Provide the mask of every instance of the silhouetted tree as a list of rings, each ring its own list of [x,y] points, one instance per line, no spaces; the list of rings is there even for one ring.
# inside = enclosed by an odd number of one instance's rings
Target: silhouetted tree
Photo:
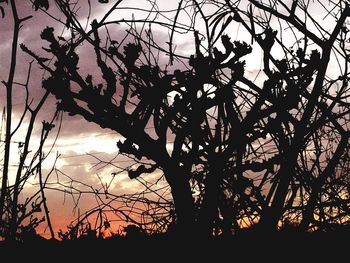
[[[262,210],[260,223],[269,229],[277,228],[278,222],[288,214],[297,221],[301,220],[301,227],[307,230],[310,225],[322,228],[321,224],[334,222],[343,223],[348,212],[348,202],[349,194],[345,186],[348,180],[346,171],[341,171],[343,158],[347,159],[349,134],[347,113],[349,109],[346,100],[348,85],[348,66],[349,58],[346,43],[348,36],[347,21],[350,14],[350,10],[346,1],[326,1],[329,6],[320,5],[316,13],[322,13],[329,22],[329,26],[324,27],[313,16],[316,6],[306,1],[293,1],[288,5],[282,1],[277,1],[267,4],[262,1],[249,1],[248,8],[245,12],[240,3],[225,2],[226,10],[232,15],[234,20],[242,25],[262,48],[264,64],[263,70],[267,78],[263,86],[268,94],[271,106],[260,108],[260,112],[269,112],[262,132],[274,136],[278,169],[272,169],[271,187],[268,189],[265,201],[266,209]],[[272,19],[277,19],[276,30],[272,29]],[[272,50],[279,48],[281,53],[275,55]],[[291,42],[285,38],[295,38]]]
[[[324,230],[328,225],[345,223],[349,212],[348,143],[348,86],[349,38],[347,26],[350,9],[346,1],[327,1],[328,7],[321,2],[291,1],[287,4],[283,1],[204,1],[188,0],[178,1],[178,6],[171,18],[157,19],[162,13],[153,1],[146,19],[108,19],[112,12],[118,13],[122,1],[117,1],[102,19],[92,21],[88,30],[81,25],[72,5],[68,1],[55,0],[67,20],[66,26],[72,32],[69,41],[58,37],[52,27],[46,27],[40,37],[50,45],[44,49],[54,56],[54,66],[50,67],[24,46],[23,50],[32,55],[50,75],[43,83],[43,87],[57,97],[59,110],[83,116],[86,120],[118,132],[126,139],[117,143],[119,151],[141,160],[147,159],[153,162],[129,171],[129,177],[133,179],[161,168],[170,187],[175,207],[178,232],[189,233],[198,230],[202,235],[230,234],[242,227],[258,223],[263,229],[273,230],[285,222],[295,222],[305,230],[314,227]],[[78,47],[83,43],[92,45],[94,58],[100,78],[82,74]],[[192,34],[194,55],[187,57],[175,51],[174,38],[187,33]],[[245,71],[255,50],[260,51],[262,63],[257,75],[253,77]],[[156,38],[153,29],[158,26],[169,30],[168,42]],[[125,37],[111,35],[110,31],[119,29],[124,22],[128,27]],[[315,6],[320,13],[324,12],[327,26],[323,27],[313,14]],[[236,39],[228,36],[236,28],[242,28]],[[182,23],[180,19],[188,16],[191,23]],[[169,57],[168,64],[159,58]]]
[[[14,0],[0,1],[2,14],[12,18],[13,30],[12,43],[10,57],[8,68],[8,75],[7,80],[2,80],[2,84],[6,91],[6,98],[1,98],[1,102],[4,106],[3,109],[1,128],[1,149],[4,156],[1,160],[1,170],[2,174],[1,179],[0,204],[0,239],[23,241],[27,235],[32,235],[39,224],[46,220],[50,231],[51,237],[55,237],[50,219],[44,191],[47,180],[52,171],[45,174],[42,168],[42,163],[50,153],[44,151],[44,144],[50,132],[55,127],[54,123],[57,116],[58,112],[54,113],[52,119],[49,121],[38,122],[38,116],[51,93],[47,91],[38,98],[38,102],[34,102],[31,84],[30,85],[33,61],[28,64],[28,71],[26,79],[24,83],[17,82],[16,68],[18,67],[18,47],[20,35],[20,29],[31,16],[21,17],[17,10],[17,2]],[[33,146],[33,140],[35,127],[41,130],[37,144]],[[23,104],[23,111],[19,113],[18,119],[14,110],[14,104]],[[15,93],[20,90],[25,90],[25,96],[19,100],[15,101]],[[17,143],[18,157],[13,156],[13,145]],[[24,193],[26,187],[34,184],[33,190],[28,193]],[[20,132],[24,132],[23,138],[19,137]],[[2,136],[3,126],[5,130],[4,136]],[[11,169],[12,165],[16,168]],[[32,179],[36,176],[36,180]]]

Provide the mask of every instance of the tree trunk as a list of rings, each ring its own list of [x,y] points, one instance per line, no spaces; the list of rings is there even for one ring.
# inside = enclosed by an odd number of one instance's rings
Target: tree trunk
[[[218,215],[218,206],[219,196],[218,185],[217,181],[216,174],[211,174],[212,178],[208,178],[207,182],[205,186],[205,192],[203,200],[201,207],[199,219],[199,228],[200,234],[208,237],[213,234],[214,222]]]
[[[212,158],[211,163],[212,164],[207,175],[205,182],[205,191],[201,206],[199,218],[199,230],[201,235],[208,237],[212,236],[213,232],[214,222],[218,215],[218,205],[220,192],[219,191],[220,183],[220,179],[222,171],[222,167],[219,158]]]
[[[10,1],[14,24],[12,42],[11,61],[8,78],[7,82],[3,82],[6,87],[6,128],[4,157],[3,170],[2,180],[1,184],[0,201],[0,223],[3,219],[4,208],[8,187],[7,187],[9,172],[10,152],[10,148],[12,135],[11,131],[12,117],[12,95],[13,83],[15,75],[16,66],[17,58],[17,50],[19,34],[20,26],[20,21],[18,17],[16,5],[14,0]]]
[[[194,230],[194,201],[191,190],[189,181],[189,177],[187,173],[183,171],[184,170],[179,167],[171,169],[165,170],[165,176],[171,188],[172,195],[175,207],[176,219],[177,220],[176,229],[178,235],[183,236],[190,235]]]
[[[278,173],[279,181],[270,209],[265,209],[262,215],[261,214],[261,219],[259,224],[263,231],[272,232],[277,230],[278,223],[280,219],[284,212],[284,207],[289,188],[290,181],[292,177],[293,169],[296,166],[292,165],[288,166],[286,161],[283,165]]]

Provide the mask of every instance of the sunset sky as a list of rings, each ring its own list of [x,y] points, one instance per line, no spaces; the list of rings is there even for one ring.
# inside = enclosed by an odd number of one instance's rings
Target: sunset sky
[[[43,164],[46,172],[50,170],[58,154],[60,155],[55,167],[62,173],[52,174],[52,183],[59,176],[61,182],[70,182],[63,174],[67,175],[77,181],[83,182],[86,186],[76,185],[81,190],[91,191],[86,185],[90,185],[98,189],[100,188],[100,177],[102,182],[109,184],[111,178],[111,173],[117,173],[134,162],[124,157],[116,157],[118,153],[116,142],[121,138],[114,131],[101,129],[98,125],[89,123],[77,116],[71,117],[64,113],[62,126],[58,139],[52,152]],[[35,12],[29,0],[27,1],[16,1],[20,18],[32,14],[33,18],[25,22],[20,32],[20,43],[24,43],[31,49],[41,54],[43,53],[41,47],[46,44],[40,39],[40,32],[47,26],[54,27],[57,32],[63,32],[63,26],[41,11]],[[61,229],[65,230],[67,225],[78,216],[78,208],[81,213],[97,205],[95,200],[91,195],[83,195],[80,199],[78,207],[74,210],[74,201],[70,195],[55,191],[48,190],[46,194],[55,232]],[[0,80],[7,80],[12,40],[12,27],[11,14],[9,6],[5,6],[5,18],[0,20]],[[125,172],[118,175],[111,185],[109,190],[117,194],[129,193],[141,189],[138,183],[130,180]],[[33,147],[38,144],[42,120],[51,120],[56,104],[56,100],[52,96],[44,106],[44,110],[40,112],[32,139]],[[39,96],[43,93],[41,82],[45,76],[43,71],[34,63],[29,87],[30,91],[30,98],[33,99],[33,103],[37,103]],[[13,175],[18,163],[18,143],[23,141],[27,125],[27,118],[22,126],[13,139],[10,164],[10,171]],[[31,58],[19,49],[17,63],[15,82],[24,83],[27,76],[27,72]],[[14,108],[13,119],[17,122],[23,110],[24,102],[24,90],[22,86],[16,85],[14,89]],[[92,7],[91,22],[93,18],[101,18],[114,2],[113,0],[110,4],[99,4],[95,1],[91,1]],[[46,145],[46,150],[49,151],[58,129],[58,120]],[[86,56],[85,72],[93,72],[95,68],[89,68],[89,60],[96,61],[92,53]],[[0,92],[1,118],[3,108],[5,104],[5,90],[2,85]],[[86,1],[80,1],[82,7],[79,12],[82,22],[86,17]],[[52,0],[48,12],[60,18],[64,17],[58,13]],[[142,5],[135,5],[138,1],[126,1],[120,6],[127,6],[131,5],[142,7]],[[21,197],[25,199],[27,193],[31,193],[35,187],[28,186]],[[107,162],[112,161],[114,165],[105,166],[104,164],[98,165],[100,159]],[[4,123],[1,129],[1,149],[3,149],[4,131]],[[46,223],[42,223],[38,230],[40,234],[46,227]],[[80,48],[80,53],[84,57],[85,48],[84,46]],[[124,14],[126,18],[131,19],[131,13]],[[43,235],[48,236],[48,230]],[[143,4],[146,9],[148,4]],[[99,160],[90,155],[96,156]]]
[[[90,185],[96,189],[101,189],[101,183],[109,185],[109,192],[118,195],[137,192],[144,189],[141,184],[134,180],[130,180],[124,169],[132,166],[135,162],[124,156],[119,156],[116,144],[121,138],[115,131],[100,128],[97,124],[89,123],[78,116],[68,116],[65,112],[62,116],[63,121],[57,140],[51,153],[43,163],[44,171],[47,175],[55,163],[55,171],[51,174],[49,182],[70,185],[71,179],[75,181],[73,186],[83,191],[91,192]],[[16,1],[19,17],[34,16],[23,23],[19,36],[19,44],[23,43],[34,52],[43,56],[48,56],[41,48],[47,44],[40,38],[40,34],[45,27],[53,27],[57,33],[69,39],[69,33],[63,25],[41,11],[35,11],[30,1],[21,1]],[[61,229],[66,230],[66,226],[79,215],[96,206],[98,202],[92,194],[72,195],[55,190],[46,190],[46,196],[55,233]],[[0,20],[0,80],[7,80],[12,42],[13,26],[11,11],[8,5],[4,5],[5,17]],[[133,14],[137,19],[145,19],[147,14],[139,9],[151,10],[150,1],[126,0],[119,5],[120,10],[112,12],[108,20],[132,19]],[[90,24],[93,19],[100,20],[116,1],[111,1],[107,4],[101,4],[96,0],[91,1],[91,11],[90,20],[87,22],[87,0],[81,0],[78,5],[80,9],[77,13],[81,24],[90,28]],[[41,82],[48,75],[34,62],[32,66],[31,76],[29,82],[29,96],[35,106],[43,92]],[[18,150],[27,130],[28,118],[25,118],[24,122],[13,138],[11,145],[10,172],[10,182],[14,181],[14,174],[18,165]],[[33,149],[38,145],[42,121],[51,119],[56,108],[56,101],[54,97],[49,97],[38,117],[31,141]],[[96,69],[95,58],[91,48],[87,44],[79,47],[81,74],[93,74]],[[15,83],[25,83],[31,58],[18,48]],[[15,127],[24,109],[24,88],[20,85],[15,85],[13,95],[13,127]],[[193,42],[191,37],[183,36],[173,40],[177,47],[177,52],[188,55],[193,53]],[[175,16],[175,11],[178,5],[177,1],[162,0],[157,3],[160,10],[173,10],[162,17],[156,17],[157,21],[167,21],[166,15],[171,19]],[[47,153],[51,148],[56,136],[60,121],[56,120],[56,125],[45,145]],[[166,30],[159,29],[155,34],[161,45],[165,46],[169,34]],[[57,18],[65,22],[63,15],[59,13],[53,1],[49,1],[50,7],[47,12]],[[38,189],[37,186],[27,185],[21,196],[22,200]],[[6,105],[5,101],[6,93],[2,85],[0,92],[1,120],[3,116],[3,109]],[[45,222],[38,227],[38,233],[48,237],[49,233]],[[1,154],[3,154],[3,141],[5,137],[5,122],[1,127]],[[110,33],[118,36],[119,31],[124,32],[126,27],[120,26]],[[183,23],[189,22],[189,17],[181,14],[180,18]],[[151,177],[157,178],[162,174],[157,170]],[[33,178],[29,181],[37,184],[37,178]],[[132,11],[126,9],[126,7],[135,7]],[[100,162],[111,162],[110,166]],[[112,174],[118,174],[115,178]],[[164,180],[159,184],[165,184]],[[51,186],[57,188],[57,184]],[[0,159],[3,162],[3,155]],[[59,158],[55,161],[59,154]]]
[[[57,142],[50,155],[44,163],[45,171],[48,172],[51,168],[57,155],[60,155],[55,166],[60,172],[51,174],[53,183],[59,175],[61,182],[68,182],[67,175],[77,181],[83,182],[86,186],[80,185],[81,189],[89,191],[87,184],[99,188],[100,180],[108,185],[114,173],[118,173],[135,162],[123,156],[118,156],[117,141],[123,139],[115,132],[108,129],[103,129],[95,124],[89,123],[78,116],[69,116],[64,113],[62,125]],[[25,22],[20,32],[20,43],[25,43],[27,47],[39,54],[46,55],[41,48],[47,44],[40,39],[40,32],[47,26],[54,27],[56,32],[69,37],[63,26],[41,11],[34,12],[30,1],[17,0],[19,17],[33,15],[33,18]],[[46,194],[55,232],[64,228],[78,215],[78,209],[82,213],[96,205],[96,199],[90,195],[83,195],[80,199],[78,208],[74,209],[74,201],[70,195],[59,191],[47,190]],[[9,7],[5,5],[5,17],[0,20],[0,80],[6,80],[8,73],[12,40],[12,17]],[[126,172],[121,172],[114,180],[109,189],[116,194],[123,194],[141,190],[142,186],[133,180],[129,179]],[[41,81],[46,75],[34,62],[30,86],[30,97],[35,104],[42,93]],[[56,100],[51,96],[39,116],[33,139],[33,145],[38,143],[42,120],[49,120],[52,116],[56,106]],[[94,64],[95,58],[90,46],[81,46],[78,51],[81,57],[82,71],[93,74],[95,69]],[[15,79],[19,83],[24,83],[31,58],[19,49]],[[247,74],[255,78],[261,67],[261,51],[253,45],[253,53],[247,61]],[[23,109],[24,90],[22,86],[16,84],[14,94],[14,110],[13,117],[17,122]],[[194,53],[192,37],[184,35],[175,39],[177,51],[187,55]],[[10,165],[13,173],[18,162],[18,143],[23,141],[25,129],[20,129],[13,139]],[[88,26],[94,18],[101,19],[106,12],[116,1],[112,1],[108,4],[101,4],[96,0],[91,0],[92,12]],[[132,11],[120,10],[110,15],[110,20],[120,20],[122,16],[130,20],[133,14],[137,17],[144,18],[146,13],[139,11]],[[149,1],[133,0],[124,0],[120,7],[133,7],[149,9],[151,5]],[[240,28],[231,26],[229,30],[231,38],[236,39],[250,41],[249,36]],[[158,4],[161,10],[175,10],[179,1],[160,0]],[[79,0],[81,8],[78,12],[79,17],[84,26],[86,22],[87,12],[87,1]],[[167,31],[158,30],[154,33],[164,47],[169,36]],[[46,145],[46,150],[49,150],[58,130],[58,121]],[[0,94],[0,110],[1,118],[4,105],[5,89],[1,83]],[[50,0],[51,5],[48,12],[53,15],[64,20],[63,16],[58,13],[54,4]],[[321,21],[324,17],[321,8],[315,5],[315,18]],[[46,236],[48,232],[43,233],[46,226],[45,221],[37,231]],[[180,18],[183,23],[187,23],[190,18],[182,14]],[[174,18],[175,11],[164,14],[169,18]],[[0,141],[4,141],[4,126],[2,126]],[[100,160],[114,164],[106,166],[102,163],[98,164]],[[23,195],[32,191],[32,187],[28,186]],[[158,17],[158,21],[164,21],[165,17]],[[116,28],[115,34],[124,28]],[[204,26],[198,21],[198,28]],[[272,21],[272,25],[276,25],[276,21]],[[292,43],[293,39],[285,39]],[[276,55],[280,52],[275,49]],[[292,1],[286,1],[287,4]],[[155,176],[159,176],[159,172]]]

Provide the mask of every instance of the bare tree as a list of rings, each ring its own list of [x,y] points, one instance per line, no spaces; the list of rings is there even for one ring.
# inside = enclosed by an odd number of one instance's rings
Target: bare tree
[[[4,16],[9,15],[12,19],[13,26],[12,47],[8,76],[7,80],[3,80],[2,83],[6,90],[6,100],[1,102],[4,103],[3,121],[6,128],[4,139],[1,137],[1,147],[4,157],[1,161],[1,169],[2,173],[1,182],[0,205],[0,239],[20,240],[29,234],[35,233],[35,228],[42,222],[46,220],[50,231],[51,237],[55,237],[49,215],[49,211],[46,202],[44,190],[48,179],[52,171],[47,174],[43,172],[42,163],[51,151],[45,152],[43,147],[49,133],[54,127],[54,123],[57,118],[57,112],[53,114],[52,120],[44,121],[38,123],[38,116],[49,96],[50,92],[46,91],[40,98],[32,98],[30,83],[33,61],[29,63],[27,76],[24,83],[20,83],[16,81],[16,72],[18,57],[18,48],[19,44],[20,30],[27,20],[31,19],[31,16],[21,18],[17,10],[17,4],[15,0],[9,1],[0,1],[8,5],[0,7]],[[25,93],[23,100],[23,109],[18,118],[15,117],[14,110],[14,95],[19,89],[23,89]],[[34,176],[38,176],[38,187],[33,190],[29,195],[24,193],[26,186],[32,185]],[[39,137],[37,145],[33,145],[34,129],[41,126],[41,134]],[[13,157],[11,153],[14,144],[18,144],[18,157]],[[23,139],[18,139],[18,133],[24,131],[24,135]],[[21,195],[26,199],[22,201],[20,198]],[[42,206],[44,209],[42,217]],[[39,99],[34,103],[34,99]],[[18,164],[13,164],[18,160]],[[14,165],[14,169],[10,169]]]
[[[342,164],[341,159],[347,156],[349,134],[347,126],[348,122],[347,114],[349,109],[346,99],[348,80],[348,51],[346,47],[346,39],[348,38],[347,19],[350,13],[348,4],[344,1],[330,2],[325,6],[319,1],[313,4],[306,1],[293,1],[288,5],[279,0],[269,4],[258,1],[249,1],[247,12],[242,9],[240,2],[225,1],[224,5],[236,21],[242,24],[252,37],[262,48],[264,64],[263,71],[268,79],[265,83],[275,97],[269,110],[275,108],[264,129],[275,128],[274,136],[277,141],[279,167],[273,177],[273,186],[268,190],[267,209],[261,216],[261,222],[270,229],[275,228],[286,213],[300,215],[301,227],[307,230],[310,224],[317,227],[324,223],[331,223],[336,217],[338,223],[344,222],[344,212],[348,210],[348,192],[341,185],[348,180],[346,174],[335,170]],[[324,14],[324,19],[328,19],[330,27],[322,27],[321,22],[314,19],[315,8],[320,8],[319,12]],[[272,46],[281,50],[281,55],[274,55]],[[285,39],[289,36],[294,38],[294,42],[290,43]],[[276,30],[272,28],[272,19],[278,20],[275,24]]]
[[[32,55],[50,75],[43,83],[43,87],[59,99],[58,109],[83,116],[86,120],[118,132],[126,139],[118,144],[119,151],[151,162],[129,170],[130,179],[161,169],[171,189],[179,232],[188,233],[195,231],[205,235],[224,233],[231,234],[243,227],[258,223],[264,229],[273,230],[288,222],[298,224],[305,230],[312,228],[324,229],[333,224],[342,224],[348,220],[349,199],[347,165],[348,145],[348,64],[349,60],[347,19],[350,13],[347,1],[328,1],[328,7],[320,1],[292,1],[288,4],[283,1],[206,1],[184,0],[164,19],[158,19],[162,14],[155,2],[149,1],[152,9],[131,8],[127,9],[147,12],[146,19],[108,19],[112,12],[123,10],[122,1],[117,1],[102,19],[91,21],[89,30],[81,25],[75,11],[76,5],[66,1],[55,0],[57,5],[65,16],[72,37],[68,40],[57,37],[52,27],[45,28],[40,37],[50,44],[46,50],[55,57],[55,65],[50,67],[23,45],[23,50]],[[100,76],[83,75],[79,69],[79,46],[82,42],[92,46]],[[192,34],[194,55],[187,57],[175,51],[175,37],[186,34]],[[255,78],[245,70],[255,48],[261,53],[261,65]],[[153,33],[156,26],[169,31],[169,39],[166,43],[156,39]],[[311,12],[315,7],[324,11],[328,26],[324,28]],[[111,35],[112,29],[116,30],[122,24],[126,24],[128,29],[123,37]],[[233,40],[226,34],[241,27],[242,38]],[[179,17],[189,17],[189,23],[182,23]],[[168,57],[168,63],[159,59]]]

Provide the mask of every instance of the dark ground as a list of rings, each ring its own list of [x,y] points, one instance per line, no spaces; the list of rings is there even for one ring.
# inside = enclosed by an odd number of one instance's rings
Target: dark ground
[[[350,229],[342,229],[326,233],[299,233],[287,230],[282,233],[258,234],[254,232],[246,232],[230,238],[212,238],[208,239],[191,237],[190,236],[178,238],[167,236],[143,237],[139,236],[119,237],[104,239],[94,239],[82,238],[78,240],[64,242],[60,241],[46,240],[40,238],[29,240],[23,243],[0,243],[1,263],[7,254],[11,262],[29,261],[58,262],[77,262],[90,261],[100,262],[104,261],[119,262],[202,262],[300,262],[350,262]]]

